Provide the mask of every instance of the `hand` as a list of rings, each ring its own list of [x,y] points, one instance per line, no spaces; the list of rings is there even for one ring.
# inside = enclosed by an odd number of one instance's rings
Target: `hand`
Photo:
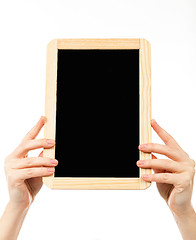
[[[139,146],[139,150],[146,152],[152,152],[161,154],[166,156],[170,159],[158,159],[153,155],[153,159],[138,161],[137,165],[142,168],[152,168],[155,174],[143,175],[142,177],[144,181],[150,182],[154,181],[157,185],[158,190],[160,194],[164,199],[167,203],[171,211],[176,214],[182,214],[189,210],[191,206],[191,201],[193,186],[195,171],[195,161],[189,158],[189,156],[168,133],[157,124],[155,120],[151,120],[151,126],[163,141],[166,145],[151,143],[144,144]]]
[[[55,145],[55,141],[50,139],[35,139],[38,134],[45,123],[46,119],[45,117],[41,117],[37,124],[28,132],[19,145],[5,160],[5,172],[8,184],[9,195],[10,197],[10,202],[13,203],[19,207],[26,208],[30,206],[43,184],[42,181],[42,177],[52,175],[54,172],[54,168],[58,163],[56,160],[48,158],[43,158],[43,152],[40,153],[39,157],[28,157],[28,152],[35,149],[42,148],[50,148]]]

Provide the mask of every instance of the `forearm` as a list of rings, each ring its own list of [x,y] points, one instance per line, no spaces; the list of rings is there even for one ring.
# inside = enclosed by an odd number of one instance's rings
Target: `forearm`
[[[183,240],[195,240],[196,238],[196,214],[192,206],[191,205],[189,209],[186,213],[179,215],[177,215],[173,213],[173,215],[180,231],[183,238]]]
[[[7,205],[5,210],[0,220],[0,240],[13,240],[17,239],[18,235],[23,223],[25,217],[28,211],[28,208],[25,209],[16,205],[13,205],[15,204],[9,202]]]

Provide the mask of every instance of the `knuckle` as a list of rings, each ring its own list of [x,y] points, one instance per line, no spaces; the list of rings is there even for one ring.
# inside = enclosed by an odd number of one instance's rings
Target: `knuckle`
[[[4,170],[7,171],[9,171],[7,170],[11,168],[11,163],[13,162],[13,158],[11,158],[11,155],[9,155],[5,158],[4,163]]]
[[[33,170],[31,168],[27,168],[29,169],[26,169],[26,175],[27,177],[31,177],[33,174]]]
[[[181,152],[179,151],[181,155],[181,158],[184,160],[190,162],[188,163],[192,162],[192,159],[190,159],[189,155],[185,152],[182,150]]]
[[[14,172],[10,170],[8,172],[7,170],[6,177],[8,182],[13,185],[14,184],[17,182],[18,178],[17,174],[14,174]]]
[[[28,151],[30,143],[29,141],[22,141],[19,146],[19,148],[23,151]]]
[[[144,162],[144,166],[147,167],[152,165],[152,160],[143,160]]]
[[[192,177],[193,176],[195,175],[195,168],[191,167],[190,172]]]
[[[38,144],[39,145],[43,147],[47,146],[47,144],[46,139],[38,139],[36,140]]]
[[[45,145],[48,146],[48,142],[47,141],[49,140],[45,139],[41,139],[42,141],[42,143],[45,147]]]
[[[184,169],[186,169],[186,170],[190,176],[191,173],[191,176],[195,174],[195,161],[192,159],[190,159],[190,160],[184,163]]]
[[[168,182],[170,175],[168,173],[164,173],[163,176],[163,180],[164,182]]]
[[[156,145],[154,143],[150,143],[146,146],[150,147],[148,148],[152,148]]]
[[[194,160],[192,159],[190,159],[190,163],[192,168],[193,168],[194,170],[196,165]]]
[[[173,145],[175,142],[172,136],[168,133],[167,134],[167,138],[165,140],[165,144],[168,145]]]
[[[26,158],[25,161],[25,165],[29,167],[32,167],[33,166],[33,162],[31,158]]]
[[[183,178],[183,185],[186,186],[186,187],[191,185],[192,184],[192,180],[189,174],[185,174]]]
[[[164,164],[167,169],[172,167],[172,163],[173,164],[171,160],[167,159],[166,159]]]
[[[147,146],[146,147],[145,150],[148,151],[153,151],[154,150],[156,145],[154,144],[156,143],[149,143],[145,145]]]
[[[170,146],[166,146],[166,150],[169,154],[170,152],[170,155],[174,155],[174,157],[177,153],[177,150],[174,148]]]
[[[42,167],[39,169],[40,175],[44,175],[43,176],[47,174],[47,168],[46,167]]]

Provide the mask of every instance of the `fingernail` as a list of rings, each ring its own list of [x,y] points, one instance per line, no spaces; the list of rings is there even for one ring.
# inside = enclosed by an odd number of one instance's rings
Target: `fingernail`
[[[141,144],[140,146],[139,144],[139,149],[143,150],[144,149],[146,148],[147,144]]]
[[[51,159],[51,163],[55,165],[59,162],[55,159]]]
[[[47,123],[46,122],[46,117],[45,116],[41,116],[39,120],[40,121],[44,121],[43,124]]]
[[[53,168],[48,168],[48,170],[47,168],[48,172],[52,173],[56,170]]]
[[[44,123],[48,122],[47,121],[47,118],[44,116],[42,116],[40,117],[44,119]]]
[[[51,139],[47,139],[47,143],[50,145],[54,145],[55,143],[55,141]]]
[[[141,160],[139,160],[138,162],[137,160],[137,165],[141,166],[145,164],[145,161]]]
[[[155,119],[153,119],[152,118],[151,123],[156,123]]]

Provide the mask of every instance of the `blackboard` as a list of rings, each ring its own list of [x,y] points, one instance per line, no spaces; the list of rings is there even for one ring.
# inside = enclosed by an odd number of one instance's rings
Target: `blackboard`
[[[136,161],[139,160],[139,152],[138,148],[139,142],[139,50],[134,49],[130,50],[71,50],[58,50],[57,92],[56,138],[56,143],[55,158],[60,162],[56,168],[55,173],[55,177],[139,177],[139,169],[136,165]]]
[[[117,40],[114,48],[115,38],[111,45],[111,40],[102,39],[102,47],[99,45],[101,40],[91,39],[66,39],[62,40],[54,40],[48,45],[47,60],[46,99],[46,116],[48,120],[45,130],[45,136],[54,138],[56,142],[56,146],[51,150],[45,149],[45,155],[58,159],[59,163],[52,178],[44,178],[46,185],[52,188],[69,189],[144,189],[149,186],[142,182],[141,175],[141,171],[136,164],[137,160],[146,157],[151,157],[150,154],[142,156],[138,149],[138,145],[146,140],[144,132],[150,132],[149,122],[144,122],[149,118],[144,111],[149,115],[150,109],[149,75],[142,78],[145,71],[141,71],[144,68],[145,62],[149,65],[149,60],[142,61],[146,55],[142,50],[141,39],[137,48],[133,38],[129,43],[130,48],[126,46],[127,42],[121,38],[122,44],[124,41],[124,48]],[[150,140],[150,133],[146,139]],[[147,83],[148,88],[144,87]],[[144,78],[147,79],[145,83]]]

